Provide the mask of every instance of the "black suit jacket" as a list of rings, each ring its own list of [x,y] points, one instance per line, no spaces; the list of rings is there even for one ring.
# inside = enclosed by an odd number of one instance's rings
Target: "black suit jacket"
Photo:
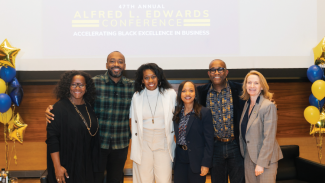
[[[239,96],[242,94],[242,84],[240,83],[229,81],[228,81],[232,93],[233,103],[233,108],[234,120],[233,118],[234,126],[234,133],[237,143],[239,143],[239,127],[241,115],[245,104],[245,101],[241,100]],[[205,85],[197,87],[199,94],[200,101],[201,105],[206,107],[207,94],[209,89],[210,89],[212,83],[210,83]]]
[[[191,168],[194,173],[201,173],[201,166],[212,167],[213,148],[214,144],[214,132],[212,120],[212,115],[210,109],[202,107],[201,112],[202,117],[201,119],[195,116],[195,114],[191,114],[187,125],[186,132],[186,143],[187,143],[189,159]],[[176,142],[180,141],[179,140],[179,123],[174,122],[174,131],[175,129]],[[174,162],[178,161],[177,160],[177,152],[176,150]]]

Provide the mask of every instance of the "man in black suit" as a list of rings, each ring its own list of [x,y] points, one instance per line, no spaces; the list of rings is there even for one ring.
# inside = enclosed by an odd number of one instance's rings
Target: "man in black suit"
[[[245,183],[244,170],[244,160],[240,153],[239,140],[239,123],[245,102],[239,98],[242,92],[242,84],[230,81],[227,80],[228,71],[225,62],[217,58],[210,63],[208,73],[211,83],[198,87],[198,91],[200,96],[200,104],[211,109],[212,112],[213,124],[215,132],[214,152],[213,159],[213,166],[210,170],[212,183],[228,183],[228,174],[231,183]]]

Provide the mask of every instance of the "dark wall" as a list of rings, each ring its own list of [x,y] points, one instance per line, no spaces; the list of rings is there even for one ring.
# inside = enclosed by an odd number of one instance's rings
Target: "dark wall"
[[[297,81],[308,81],[306,75],[307,68],[300,68],[294,69],[254,69],[259,71],[267,78],[269,82],[272,81],[280,82]],[[61,74],[66,71],[17,71],[17,79],[23,84],[55,84],[59,79]],[[208,80],[207,69],[203,70],[165,70],[164,72],[166,76],[169,80],[177,80],[173,82],[178,84],[178,80],[184,80],[188,79],[192,80],[196,80],[199,82],[207,82],[201,80]],[[229,69],[228,79],[235,80],[243,80],[244,76],[252,69]],[[129,78],[134,79],[135,75],[135,70],[124,70],[124,75]],[[100,70],[98,71],[85,71],[94,76],[100,74],[106,73],[106,70]]]

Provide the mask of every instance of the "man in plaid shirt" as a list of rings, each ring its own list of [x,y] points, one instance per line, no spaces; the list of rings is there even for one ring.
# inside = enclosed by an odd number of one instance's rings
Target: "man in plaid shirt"
[[[98,118],[101,143],[101,149],[99,167],[99,173],[96,173],[96,182],[101,183],[103,182],[105,168],[107,171],[106,183],[117,183],[123,180],[123,170],[127,158],[129,142],[131,136],[129,122],[129,112],[131,101],[134,91],[134,81],[133,81],[122,76],[122,72],[124,71],[126,66],[125,61],[125,57],[119,51],[114,51],[108,55],[106,66],[107,70],[106,74],[95,76],[93,79],[96,87],[97,97],[94,107],[96,115]]]
[[[125,78],[122,74],[126,67],[124,55],[118,51],[114,51],[108,55],[106,64],[107,72],[102,75],[98,75],[93,78],[95,84],[97,95],[94,108],[99,124],[99,131],[101,142],[101,146],[99,154],[99,162],[94,162],[94,170],[96,170],[95,177],[95,183],[102,183],[104,178],[104,171],[107,170],[106,183],[120,183],[123,179],[123,170],[127,158],[129,142],[131,136],[129,122],[129,111],[132,97],[134,93],[134,81]],[[54,108],[50,105],[46,111],[46,120],[50,123],[54,116],[50,111]]]

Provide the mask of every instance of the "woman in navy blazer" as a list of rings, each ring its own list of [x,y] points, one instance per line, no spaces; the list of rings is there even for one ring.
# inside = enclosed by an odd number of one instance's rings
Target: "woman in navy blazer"
[[[179,85],[177,97],[177,104],[173,119],[176,138],[176,144],[174,164],[174,183],[204,183],[206,180],[206,175],[212,165],[214,138],[214,133],[211,110],[201,106],[199,103],[197,89],[193,82],[189,81],[184,81]]]

